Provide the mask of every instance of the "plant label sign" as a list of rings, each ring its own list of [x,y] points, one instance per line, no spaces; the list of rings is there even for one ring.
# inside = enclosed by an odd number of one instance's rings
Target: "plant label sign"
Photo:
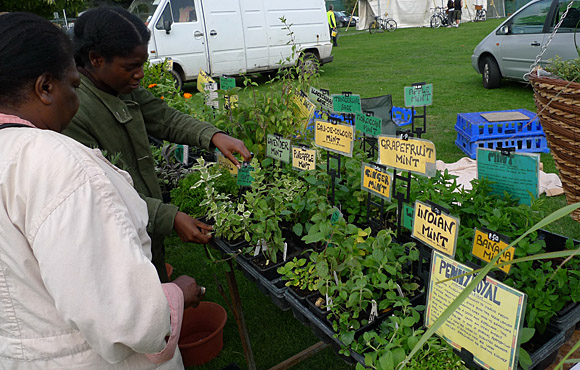
[[[234,88],[235,88],[236,84],[235,78],[231,77],[224,76],[220,77],[220,89],[223,90],[228,90]]]
[[[362,111],[361,104],[360,95],[356,94],[332,94],[333,106],[332,110],[336,112],[347,113],[356,113]]]
[[[318,105],[324,110],[330,111],[333,110],[333,100],[328,90],[322,89],[319,90],[311,86],[310,88],[308,96],[314,103]]]
[[[237,185],[243,187],[250,187],[252,183],[254,180],[251,175],[250,172],[254,171],[253,167],[249,165],[244,165],[238,170],[237,179]]]
[[[402,225],[409,230],[413,231],[414,219],[414,208],[411,206],[407,204],[403,204],[402,211],[403,212],[402,219]]]
[[[518,368],[517,360],[519,331],[523,321],[526,301],[526,295],[490,277],[485,277],[449,318],[437,331],[438,335],[459,351],[464,348],[473,354],[474,361],[483,368],[498,370],[513,370]],[[425,327],[431,327],[444,311],[472,280],[475,275],[469,275],[444,282],[440,282],[472,271],[471,269],[436,251],[433,251],[428,291],[427,308],[425,312]]]
[[[379,197],[386,200],[390,200],[391,196],[391,189],[392,179],[391,174],[377,166],[362,162],[361,181],[361,188],[366,191]]]
[[[292,104],[291,108],[298,120],[301,124],[301,130],[304,131],[312,118],[316,107],[307,97],[305,93],[301,91],[297,92],[299,93],[291,95],[291,100]]]
[[[508,238],[505,236],[485,229],[481,230],[475,228],[475,233],[473,243],[472,254],[479,259],[485,262],[489,262],[502,250],[508,246]],[[512,247],[505,251],[499,259],[496,264],[512,260],[516,249]],[[498,268],[508,275],[511,265],[511,264],[499,267]]]
[[[200,68],[197,80],[197,90],[201,93],[206,93],[205,86],[208,83],[215,83],[215,82],[208,73],[207,73],[202,69]]]
[[[292,146],[292,167],[297,170],[308,171],[316,169],[316,150],[304,147],[298,146]]]
[[[431,177],[435,175],[436,171],[436,153],[434,144],[428,140],[408,138],[410,139],[404,139],[393,136],[385,135],[378,135],[379,151],[379,163],[386,166]]]
[[[356,115],[355,122],[356,129],[360,131],[364,134],[371,136],[376,136],[381,133],[382,125],[382,119],[378,117],[371,116],[367,116],[367,115],[357,111]]]
[[[350,157],[352,156],[354,137],[354,125],[336,124],[320,120],[315,120],[315,144],[320,147],[336,153]]]
[[[232,176],[237,176],[238,173],[238,169],[236,165],[235,165],[227,158],[216,148],[216,153],[217,163],[221,166],[227,169]]]
[[[175,158],[180,162],[186,165],[188,165],[189,161],[189,147],[190,146],[186,145],[177,144],[177,148],[174,153]]]
[[[413,224],[412,237],[416,238],[431,247],[454,258],[459,227],[459,219],[448,214],[439,207],[426,204],[416,200],[415,205],[415,210]]]
[[[537,198],[539,193],[539,177],[540,155],[537,153],[512,153],[505,154],[497,150],[478,148],[477,153],[477,179],[488,178],[491,182],[492,194],[504,195],[504,191],[513,196],[518,198],[521,204],[531,205],[531,198]]]
[[[433,93],[433,84],[417,84],[416,85],[404,88],[404,102],[406,107],[414,107],[432,105]]]
[[[237,95],[224,95],[224,100],[225,98],[224,105],[224,109],[226,110],[230,110],[236,108],[238,104],[239,98],[239,96]]]
[[[290,158],[290,151],[291,143],[289,139],[285,139],[278,135],[273,135],[269,134],[267,137],[267,145],[266,156],[289,164]]]
[[[213,82],[210,82],[205,84],[205,104],[214,108],[215,109],[219,109],[218,92],[217,83]]]

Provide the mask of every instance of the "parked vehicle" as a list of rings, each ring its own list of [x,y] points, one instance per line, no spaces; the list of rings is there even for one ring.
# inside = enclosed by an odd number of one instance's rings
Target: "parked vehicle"
[[[304,64],[305,69],[311,70],[321,64],[331,62],[333,58],[331,54],[332,47],[324,0],[295,0],[291,2],[280,0],[222,0],[218,1],[196,0],[134,0],[128,9],[146,23],[151,32],[151,39],[149,43],[149,59],[151,63],[158,63],[169,57],[173,62],[173,72],[177,85],[196,79],[201,69],[212,76],[237,75],[252,72],[269,72],[298,63]],[[296,44],[299,55],[293,54],[292,44]],[[285,23],[280,19],[285,17]]]
[[[489,89],[499,87],[502,78],[524,81],[527,79],[526,75],[546,44],[547,44],[556,25],[565,11],[570,0],[534,0],[521,8],[482,40],[474,50],[472,57],[472,65],[475,70],[482,75],[483,86]],[[576,47],[580,47],[580,36],[574,48],[574,32],[580,22],[580,0],[573,0],[573,3],[561,25],[547,47],[541,59],[540,64],[545,65],[549,59],[558,56],[564,60],[578,58]]]
[[[356,26],[356,20],[353,16],[351,19],[351,16],[341,11],[334,11],[337,24],[338,25],[342,27],[347,27],[349,24],[349,20],[351,28]]]

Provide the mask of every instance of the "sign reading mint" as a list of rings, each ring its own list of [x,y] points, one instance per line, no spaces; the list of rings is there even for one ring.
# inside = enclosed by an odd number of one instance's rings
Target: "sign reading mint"
[[[404,102],[406,107],[414,107],[432,105],[433,95],[433,84],[417,83],[409,87],[404,87]]]

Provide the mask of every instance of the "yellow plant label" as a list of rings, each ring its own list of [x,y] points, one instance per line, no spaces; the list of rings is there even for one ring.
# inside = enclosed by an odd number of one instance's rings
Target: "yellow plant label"
[[[292,109],[298,121],[297,123],[299,126],[302,134],[306,129],[309,122],[312,118],[314,114],[315,109],[315,105],[310,101],[304,92],[300,91],[296,94],[291,95],[291,100],[293,104]]]
[[[391,174],[382,169],[367,163],[362,163],[362,175],[361,185],[362,189],[367,191],[372,194],[384,199],[389,200],[391,196],[391,185],[392,181]]]
[[[204,93],[206,92],[205,88],[205,84],[208,83],[215,83],[215,82],[208,73],[207,73],[202,69],[200,68],[197,80],[197,88],[199,92]]]
[[[490,262],[496,255],[508,245],[499,234],[492,232],[486,232],[476,229],[475,230],[472,253],[476,257],[486,262]],[[496,264],[512,260],[515,252],[515,248],[511,247],[503,253]],[[512,266],[510,265],[506,265],[498,268],[507,274]]]
[[[220,151],[216,150],[216,155],[218,164],[222,166],[228,170],[232,175],[237,176],[238,172],[238,168],[227,158],[223,155]]]
[[[308,171],[316,169],[316,150],[298,146],[292,146],[292,168],[299,170]]]
[[[436,169],[435,163],[436,161],[436,153],[434,144],[426,140],[410,138],[406,140],[392,136],[384,135],[378,135],[379,149],[379,163],[383,165],[402,170],[417,173],[423,175],[431,176],[435,175]]]
[[[320,147],[352,158],[352,154],[354,137],[354,126],[342,124],[333,124],[325,121],[317,120],[315,122],[315,144]]]
[[[429,246],[451,257],[454,257],[459,227],[459,219],[455,217],[446,214],[440,209],[416,200],[415,207],[412,236],[417,239],[423,242]]]

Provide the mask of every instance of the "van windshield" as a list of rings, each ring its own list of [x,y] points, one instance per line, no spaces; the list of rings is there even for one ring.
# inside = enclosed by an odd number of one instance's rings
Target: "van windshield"
[[[146,24],[148,24],[152,16],[161,0],[134,0],[129,7],[128,11],[136,15]]]

